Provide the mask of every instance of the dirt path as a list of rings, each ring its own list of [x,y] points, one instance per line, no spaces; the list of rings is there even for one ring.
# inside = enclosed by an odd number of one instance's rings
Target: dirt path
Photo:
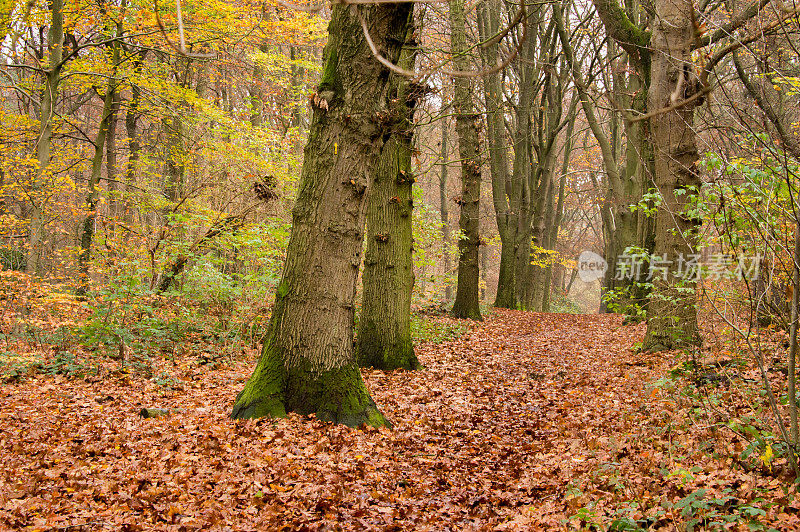
[[[297,418],[232,423],[227,417],[232,400],[253,368],[253,358],[214,371],[181,363],[171,370],[180,378],[176,391],[129,375],[92,382],[43,377],[20,384],[0,386],[0,527],[76,527],[71,529],[193,529],[214,527],[247,530],[318,528],[477,529],[563,529],[563,519],[580,511],[588,500],[599,500],[620,490],[635,498],[659,491],[658,454],[648,450],[649,384],[656,371],[631,358],[630,347],[642,337],[642,327],[623,326],[617,316],[578,316],[496,311],[483,323],[456,341],[417,347],[424,370],[415,373],[367,371],[363,373],[377,403],[395,424],[394,431],[352,430]],[[135,414],[143,405],[185,408],[184,415],[142,420]],[[612,485],[614,474],[596,478],[606,463],[622,472],[637,467],[638,480],[621,487]],[[644,452],[652,458],[652,466],[640,457]]]

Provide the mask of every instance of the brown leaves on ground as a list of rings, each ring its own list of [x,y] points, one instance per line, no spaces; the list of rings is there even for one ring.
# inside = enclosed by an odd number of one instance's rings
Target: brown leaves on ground
[[[643,326],[623,326],[619,316],[577,316],[498,311],[455,342],[418,345],[418,355],[426,369],[416,372],[363,371],[375,400],[394,423],[395,430],[354,430],[293,416],[287,419],[234,422],[227,418],[234,398],[253,369],[254,356],[215,371],[180,360],[172,367],[172,388],[127,375],[93,381],[43,377],[0,387],[0,525],[6,528],[90,530],[294,529],[513,530],[573,529],[625,515],[646,521],[652,529],[672,530],[682,519],[672,505],[699,487],[714,495],[730,488],[739,505],[763,495],[781,497],[782,506],[752,503],[768,512],[762,521],[787,530],[800,523],[788,510],[794,492],[781,489],[789,483],[757,471],[745,472],[723,456],[714,460],[700,448],[708,442],[722,447],[736,443],[709,425],[669,429],[687,421],[681,406],[660,388],[650,386],[675,360],[631,354],[631,346],[643,336]],[[137,414],[143,406],[182,410],[170,416],[143,420]]]

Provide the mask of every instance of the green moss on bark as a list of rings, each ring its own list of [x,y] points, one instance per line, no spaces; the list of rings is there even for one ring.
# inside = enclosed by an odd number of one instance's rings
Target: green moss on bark
[[[314,414],[321,420],[357,427],[365,424],[376,427],[391,425],[378,409],[365,386],[357,366],[352,364],[326,371],[314,371],[309,366],[292,368],[291,372],[286,371],[276,349],[269,345],[265,349],[255,371],[237,397],[231,416],[235,419],[246,419],[266,417],[285,417],[288,411],[304,415]]]
[[[334,47],[329,53],[326,59],[323,69],[323,73],[319,87],[319,91],[328,90],[337,90],[336,76],[338,55],[336,50]]]
[[[357,365],[353,363],[342,367],[320,372],[307,367],[295,368],[287,382],[285,397],[287,409],[303,415],[315,414],[320,420],[343,424],[350,427],[356,427],[366,424],[374,427],[391,426],[388,420],[381,414],[366,388]]]
[[[261,357],[255,370],[243,389],[237,396],[231,416],[235,419],[245,419],[267,417],[286,417],[286,411],[283,397],[285,388],[286,374],[282,361],[272,343],[268,342],[265,346]]]
[[[410,333],[406,336],[399,333],[403,332],[399,330],[394,342],[388,344],[384,341],[387,337],[386,333],[380,331],[375,323],[366,324],[362,323],[360,327],[357,348],[358,363],[362,367],[372,367],[386,371],[398,369],[413,370],[421,369],[421,365],[415,354]]]

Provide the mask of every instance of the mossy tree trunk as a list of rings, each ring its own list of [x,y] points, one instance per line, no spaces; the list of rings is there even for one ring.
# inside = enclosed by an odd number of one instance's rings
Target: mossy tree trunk
[[[416,94],[411,93],[412,85],[404,79],[392,75],[387,105],[394,121],[391,136],[384,146],[380,156],[368,200],[366,249],[363,275],[363,299],[358,328],[356,351],[359,364],[385,370],[404,369],[413,370],[421,367],[412,346],[410,320],[411,299],[414,280],[413,262],[412,213],[413,208],[412,189],[414,178],[411,171],[411,155],[414,131],[413,116]],[[399,64],[405,68],[413,68],[414,54],[410,48],[405,48]],[[407,36],[411,38],[413,26],[409,25]]]
[[[697,238],[700,221],[687,213],[689,203],[701,184],[696,166],[698,155],[694,125],[694,104],[688,104],[671,111],[653,115],[649,122],[655,157],[655,183],[662,199],[656,215],[656,232],[654,260],[658,257],[676,263],[682,255],[686,259],[698,252]],[[652,67],[648,106],[652,112],[689,97],[699,88],[693,80],[692,47],[694,42],[693,5],[690,0],[655,0],[656,15],[651,42]],[[643,346],[645,350],[656,351],[694,346],[700,343],[697,315],[696,284],[693,280],[675,276],[676,269],[670,266],[664,277],[658,272],[653,281],[653,291],[648,309],[647,331]]]
[[[411,3],[356,7],[335,5],[329,27],[329,40],[325,49],[323,76],[317,93],[296,203],[292,211],[293,224],[283,273],[258,366],[235,401],[232,413],[233,418],[282,416],[291,411],[351,426],[388,424],[370,396],[362,380],[353,349],[354,301],[364,235],[366,198],[385,137],[389,132],[383,108],[389,73],[372,55],[362,32],[357,13],[363,16],[376,46],[391,61],[398,60],[411,13]]]
[[[643,195],[653,186],[653,152],[644,121],[634,122],[624,120],[624,154],[621,148],[615,150],[619,172],[614,177],[607,175],[607,207],[612,224],[605,229],[605,258],[610,266],[604,275],[602,293],[617,292],[615,311],[620,311],[631,317],[637,317],[636,308],[646,306],[647,289],[645,282],[646,270],[642,279],[634,279],[623,276],[619,280],[615,266],[627,248],[632,247],[651,253],[653,249],[653,221],[641,210],[632,210],[631,205],[639,204]],[[618,60],[625,68],[613,68],[611,97],[618,109],[631,109],[636,113],[643,114],[647,112],[647,97],[650,79],[645,77],[648,58],[637,60],[624,51]],[[631,20],[641,19],[636,6],[629,6],[627,12]],[[619,55],[614,41],[609,41],[609,55]],[[600,312],[607,312],[606,299],[602,298]],[[621,117],[615,117],[615,125],[619,124]],[[616,149],[620,139],[613,142]]]
[[[459,255],[456,296],[452,312],[456,318],[482,320],[479,304],[479,212],[481,167],[478,128],[479,115],[475,112],[472,97],[472,85],[469,78],[455,78],[453,103],[461,164],[462,191],[460,201],[459,227],[461,232],[458,243]],[[464,71],[469,69],[469,59],[466,55],[466,24],[464,4],[463,0],[450,0],[451,51],[454,56],[453,62],[457,70]]]

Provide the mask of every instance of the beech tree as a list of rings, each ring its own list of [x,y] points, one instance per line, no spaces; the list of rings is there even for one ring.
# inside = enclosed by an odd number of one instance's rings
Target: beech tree
[[[316,414],[320,419],[356,426],[366,423],[375,427],[388,424],[370,396],[362,380],[353,347],[354,303],[363,242],[367,199],[385,136],[391,131],[385,108],[389,70],[376,60],[362,32],[361,21],[387,60],[397,62],[411,19],[411,3],[355,7],[338,5],[333,8],[321,82],[313,98],[314,108],[296,202],[292,212],[292,231],[272,314],[257,367],[234,403],[232,418],[282,416],[291,411],[303,414]]]

